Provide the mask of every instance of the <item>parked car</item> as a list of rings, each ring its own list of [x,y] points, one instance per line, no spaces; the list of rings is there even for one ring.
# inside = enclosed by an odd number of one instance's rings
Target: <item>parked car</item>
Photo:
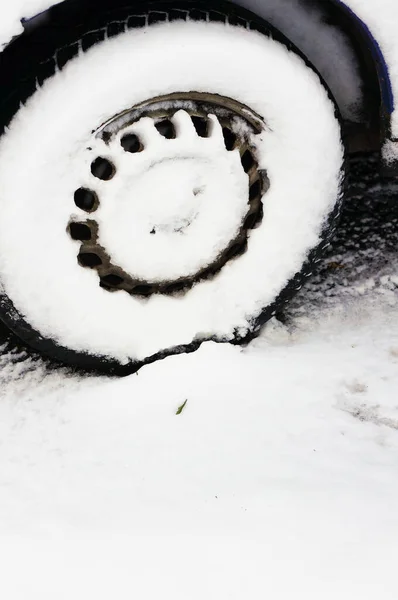
[[[68,365],[123,374],[169,354],[193,351],[205,341],[248,343],[304,284],[335,232],[344,198],[347,156],[355,152],[380,151],[380,168],[392,178],[398,171],[398,117],[394,109],[394,96],[398,94],[398,9],[394,0],[246,0],[238,2],[211,1],[67,0],[20,0],[1,8],[0,52],[0,320],[28,346]]]

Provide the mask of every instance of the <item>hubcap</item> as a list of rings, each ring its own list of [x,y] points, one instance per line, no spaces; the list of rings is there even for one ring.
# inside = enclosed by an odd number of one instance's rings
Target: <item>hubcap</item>
[[[246,251],[251,231],[261,223],[263,216],[263,197],[269,187],[267,173],[259,168],[256,156],[255,137],[264,131],[264,121],[246,106],[223,96],[197,93],[179,93],[152,99],[115,116],[94,132],[93,146],[98,153],[91,163],[91,174],[87,172],[87,184],[75,190],[74,203],[85,217],[73,217],[68,226],[69,235],[80,244],[78,259],[80,266],[97,270],[101,287],[110,291],[124,290],[133,295],[147,297],[156,294],[182,294],[197,282],[214,277],[232,260],[236,260]]]

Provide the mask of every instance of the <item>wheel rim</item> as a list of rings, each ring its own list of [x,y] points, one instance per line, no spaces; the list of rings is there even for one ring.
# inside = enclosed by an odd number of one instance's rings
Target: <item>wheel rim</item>
[[[190,169],[189,177],[204,169],[204,155],[207,139],[221,137],[226,156],[239,152],[239,167],[247,181],[247,193],[232,235],[226,236],[221,247],[215,248],[211,257],[204,255],[202,264],[185,273],[177,273],[172,277],[152,277],[137,273],[115,260],[113,253],[102,240],[102,232],[109,224],[104,216],[101,224],[96,217],[101,211],[101,196],[88,186],[79,188],[74,192],[74,204],[88,216],[85,220],[72,218],[66,229],[73,240],[80,242],[78,261],[80,266],[97,271],[100,286],[109,291],[125,291],[134,296],[147,297],[157,294],[171,295],[184,293],[201,280],[212,278],[227,264],[246,252],[250,231],[260,225],[263,218],[263,198],[270,185],[266,171],[259,169],[253,137],[264,132],[265,122],[248,107],[232,99],[214,94],[193,92],[171,94],[150,99],[116,115],[93,132],[93,138],[103,144],[106,151],[94,158],[91,164],[91,174],[95,179],[112,184],[120,176],[116,165],[120,152],[130,155],[132,163],[138,157],[142,160],[147,148],[144,135],[157,133],[165,142],[163,156],[140,167],[137,176],[152,181],[161,170],[169,171],[170,163],[163,168],[166,159],[181,173],[182,164]],[[162,237],[161,249],[174,243],[177,236],[188,236],[193,221],[200,219],[201,201],[193,199],[190,206],[181,191],[183,203],[174,207],[177,214],[158,215],[162,223],[155,225],[157,214],[146,215],[144,246],[153,254],[151,243],[157,233]],[[212,204],[217,201],[205,180],[202,187],[193,188],[193,196],[207,195]],[[189,145],[179,144],[178,138],[191,129]],[[143,187],[148,197],[138,199],[148,205],[153,189]],[[116,203],[115,194],[109,192],[108,202]],[[193,216],[181,214],[186,210],[197,213]],[[130,206],[129,218],[137,218]],[[128,201],[130,205],[138,200],[129,196]],[[164,203],[173,202],[165,193]],[[128,188],[121,193],[131,193]],[[136,251],[136,261],[141,253]],[[135,234],[143,234],[135,228]],[[160,210],[156,205],[152,210]]]

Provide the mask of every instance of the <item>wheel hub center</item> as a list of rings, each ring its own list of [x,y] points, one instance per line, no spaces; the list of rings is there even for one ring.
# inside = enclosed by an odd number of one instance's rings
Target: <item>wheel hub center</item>
[[[165,160],[157,163],[134,181],[129,192],[131,199],[129,203],[133,213],[131,216],[132,220],[139,219],[142,223],[144,231],[149,230],[152,235],[152,229],[156,227],[156,232],[165,231],[178,233],[181,228],[192,223],[199,213],[203,202],[203,197],[209,189],[206,185],[206,172],[208,165],[204,160],[192,159]]]

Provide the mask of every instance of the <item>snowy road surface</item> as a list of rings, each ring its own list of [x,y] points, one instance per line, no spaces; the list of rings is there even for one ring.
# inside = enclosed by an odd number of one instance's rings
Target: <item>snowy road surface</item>
[[[1,360],[0,420],[0,597],[6,600],[122,599],[225,600],[229,599],[390,600],[398,598],[395,572],[398,550],[398,286],[396,190],[378,180],[371,160],[364,169],[355,164],[352,191],[337,239],[315,276],[281,318],[270,323],[260,338],[245,350],[228,346],[205,345],[195,354],[169,358],[123,380],[73,374],[21,353],[5,341]]]

